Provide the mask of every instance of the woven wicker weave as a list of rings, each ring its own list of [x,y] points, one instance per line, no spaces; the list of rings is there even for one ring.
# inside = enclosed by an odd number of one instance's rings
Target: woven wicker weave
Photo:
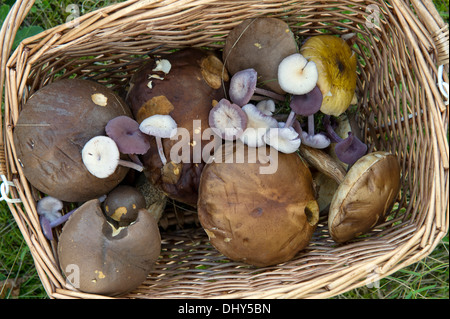
[[[88,13],[69,23],[45,31],[24,41],[10,54],[13,38],[34,1],[16,1],[0,32],[1,58],[0,86],[5,94],[0,151],[1,174],[9,181],[9,197],[21,202],[8,201],[8,205],[33,255],[37,271],[50,298],[100,298],[105,297],[76,291],[67,284],[58,266],[56,251],[57,241],[48,242],[41,232],[35,206],[36,192],[27,181],[16,158],[12,132],[22,106],[34,91],[55,80],[74,76],[93,79],[122,91],[133,72],[149,52],[161,53],[187,46],[221,48],[228,32],[245,18],[272,16],[285,20],[299,38],[326,32],[339,35],[353,32],[358,34],[354,46],[358,57],[358,122],[364,140],[372,150],[387,150],[397,155],[402,168],[402,190],[388,220],[365,236],[342,245],[333,242],[328,233],[326,219],[321,220],[309,246],[291,261],[273,267],[257,268],[228,260],[214,249],[193,215],[181,217],[184,227],[162,229],[162,249],[159,261],[144,283],[126,297],[145,298],[328,298],[386,276],[427,256],[448,231],[449,155],[447,136],[449,112],[437,83],[439,66],[443,65],[444,81],[448,82],[448,26],[441,20],[430,0],[393,0],[388,3],[374,0],[332,1],[278,1],[203,0],[127,1]]]

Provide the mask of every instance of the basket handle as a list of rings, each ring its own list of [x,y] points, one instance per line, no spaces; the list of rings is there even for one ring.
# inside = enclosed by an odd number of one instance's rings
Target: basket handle
[[[22,0],[24,1],[17,0],[10,10],[3,23],[0,33],[0,45],[1,49],[0,58],[0,179],[0,188],[1,192],[0,200],[4,200],[8,202],[16,203],[22,201],[19,199],[12,199],[8,197],[9,192],[9,188],[15,186],[14,184],[7,179],[8,171],[6,156],[4,133],[4,120],[2,111],[3,107],[3,92],[6,76],[6,68],[7,64],[15,37],[20,26],[33,5],[35,0]]]
[[[6,75],[6,68],[7,64],[15,37],[20,26],[34,3],[34,0],[19,0],[14,3],[5,20],[0,31],[0,45],[1,49],[0,70],[0,97],[3,97],[3,91]],[[0,175],[7,176],[7,165],[4,145],[4,129],[2,109],[0,107],[0,115],[2,119],[0,122]],[[0,106],[3,107],[3,101],[1,98],[0,102]]]
[[[449,64],[449,26],[444,21],[437,10],[432,0],[411,0],[412,3],[419,18],[430,33],[435,43],[438,53],[438,65],[444,65],[444,66]]]

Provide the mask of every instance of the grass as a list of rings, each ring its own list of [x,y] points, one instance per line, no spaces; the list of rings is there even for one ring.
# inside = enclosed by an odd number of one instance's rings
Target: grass
[[[431,254],[421,261],[404,268],[387,277],[382,279],[371,287],[364,286],[334,297],[336,299],[449,299],[449,243],[447,234]],[[48,298],[37,274],[31,254],[5,202],[0,202],[0,299],[9,299],[16,298],[25,299],[29,298],[40,299]],[[41,0],[36,0],[35,4],[23,24],[17,40],[32,35],[42,29],[47,29],[65,22],[73,14],[78,12],[66,11],[70,4],[77,3],[80,15],[99,7],[108,5],[119,1],[102,1],[86,0],[82,1],[64,0],[59,1]],[[448,0],[434,0],[436,7],[448,24],[448,12],[449,4]],[[15,1],[11,0],[0,1],[0,26],[2,22],[2,16]]]

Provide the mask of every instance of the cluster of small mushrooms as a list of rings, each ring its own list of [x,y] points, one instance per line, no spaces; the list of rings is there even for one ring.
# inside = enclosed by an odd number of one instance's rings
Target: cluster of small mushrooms
[[[64,79],[47,84],[32,95],[22,109],[13,133],[18,162],[29,182],[44,195],[36,204],[44,236],[53,242],[56,232],[60,267],[64,273],[69,265],[77,265],[80,271],[79,290],[107,295],[120,295],[133,289],[143,282],[157,261],[161,250],[161,240],[158,224],[167,198],[195,207],[201,224],[213,246],[229,259],[261,267],[287,262],[308,245],[317,226],[320,213],[328,212],[328,227],[332,239],[339,243],[348,241],[370,230],[384,219],[395,201],[400,188],[400,169],[397,158],[390,153],[379,151],[367,153],[368,149],[351,127],[345,113],[354,98],[356,85],[356,56],[344,38],[332,35],[320,35],[307,38],[300,47],[286,23],[276,17],[245,20],[228,33],[222,52],[188,47],[150,60],[133,74],[124,99],[105,86],[88,80]],[[277,153],[277,169],[269,174],[261,174],[261,168],[269,166],[271,152]],[[231,155],[242,158],[231,163],[217,158]],[[189,139],[177,139],[180,129],[189,133]],[[291,109],[287,115],[279,113],[280,105]],[[321,131],[317,133],[317,119],[322,119]],[[205,138],[206,129],[211,129],[214,134]],[[231,153],[223,150],[226,145],[232,145]],[[174,151],[181,143],[183,154]]]

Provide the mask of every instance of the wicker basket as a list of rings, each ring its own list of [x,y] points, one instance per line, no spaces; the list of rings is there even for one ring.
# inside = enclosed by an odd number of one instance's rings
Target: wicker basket
[[[159,261],[144,283],[125,297],[137,298],[328,298],[384,277],[427,256],[448,231],[449,155],[447,136],[449,111],[438,84],[438,70],[442,64],[444,81],[448,83],[448,26],[441,20],[430,0],[391,1],[361,0],[336,1],[224,0],[131,0],[88,13],[70,22],[27,39],[10,55],[11,45],[17,29],[32,6],[34,1],[16,1],[0,32],[1,56],[1,87],[5,84],[4,116],[0,140],[2,187],[3,195],[33,255],[37,271],[50,298],[100,298],[104,296],[83,293],[75,290],[67,283],[58,266],[57,241],[48,242],[41,232],[35,206],[37,193],[27,181],[16,158],[12,133],[21,108],[31,94],[43,86],[60,78],[79,77],[94,79],[119,91],[123,90],[133,72],[150,51],[161,53],[188,46],[215,48],[220,49],[228,32],[245,18],[272,16],[285,20],[299,38],[321,33],[344,34],[353,32],[358,34],[355,44],[358,61],[359,126],[364,140],[372,150],[387,150],[397,155],[402,168],[401,193],[387,221],[365,236],[340,245],[332,241],[328,233],[326,219],[321,220],[309,246],[290,261],[273,267],[257,268],[228,260],[211,246],[205,233],[192,215],[181,221],[181,227],[162,229],[162,249]],[[176,220],[185,218],[177,214]]]

